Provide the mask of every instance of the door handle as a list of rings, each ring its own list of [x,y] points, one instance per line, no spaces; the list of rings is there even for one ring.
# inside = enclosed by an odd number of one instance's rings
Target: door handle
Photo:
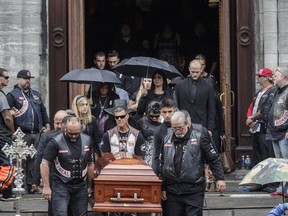
[[[234,91],[231,91],[231,97],[232,95],[231,99],[231,103],[232,101],[231,107],[234,107],[235,103],[235,95]]]
[[[234,107],[235,103],[235,95],[234,91],[229,92],[231,93],[231,105],[229,106]],[[220,97],[221,104],[222,103],[223,105],[223,97],[225,94],[226,93],[222,93],[222,95],[221,93],[219,97]],[[225,106],[222,106],[222,108],[225,108]]]

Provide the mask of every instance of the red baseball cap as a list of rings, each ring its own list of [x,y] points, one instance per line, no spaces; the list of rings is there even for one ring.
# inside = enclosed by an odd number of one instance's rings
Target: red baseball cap
[[[255,75],[259,76],[263,76],[272,78],[272,70],[268,68],[263,68],[259,70],[258,74]]]

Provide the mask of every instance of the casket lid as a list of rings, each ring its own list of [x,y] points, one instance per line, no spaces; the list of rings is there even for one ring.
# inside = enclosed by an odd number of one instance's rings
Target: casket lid
[[[133,182],[137,181],[141,182],[145,181],[154,182],[161,182],[157,175],[153,172],[152,168],[147,165],[144,161],[141,161],[137,159],[131,158],[121,158],[123,159],[118,159],[111,162],[104,167],[97,178],[95,178],[95,181],[103,181],[101,180],[109,181],[107,180],[114,181],[118,181],[120,180],[125,181],[129,181]]]

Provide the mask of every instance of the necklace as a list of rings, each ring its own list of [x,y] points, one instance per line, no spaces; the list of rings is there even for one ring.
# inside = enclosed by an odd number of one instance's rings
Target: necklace
[[[103,111],[107,101],[107,97],[106,97],[103,105],[102,106],[101,98],[100,96],[99,100],[100,108],[100,112],[99,117],[100,119],[103,113]]]

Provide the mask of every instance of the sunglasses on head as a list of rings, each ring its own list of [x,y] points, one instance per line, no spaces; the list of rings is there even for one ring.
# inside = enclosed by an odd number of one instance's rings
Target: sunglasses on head
[[[1,76],[5,79],[8,80],[9,78],[9,76]]]
[[[113,117],[117,120],[122,119],[124,119],[125,118],[127,114],[124,115],[116,116]]]

